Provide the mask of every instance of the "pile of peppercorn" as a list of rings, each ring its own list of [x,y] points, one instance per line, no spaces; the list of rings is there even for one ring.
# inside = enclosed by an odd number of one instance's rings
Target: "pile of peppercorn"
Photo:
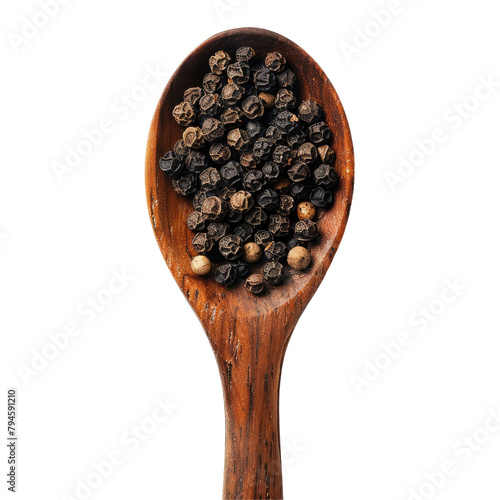
[[[294,91],[296,76],[286,65],[286,58],[277,52],[268,53],[262,62],[251,47],[245,46],[236,50],[235,61],[225,51],[217,51],[209,60],[210,72],[203,79],[202,86],[186,89],[183,102],[174,107],[173,117],[185,129],[181,140],[160,159],[159,166],[172,180],[174,191],[183,196],[193,196],[193,211],[187,219],[187,227],[195,233],[192,243],[197,255],[190,266],[196,275],[209,274],[213,261],[225,260],[215,271],[215,281],[228,286],[250,273],[250,267],[264,256],[268,261],[263,267],[262,274],[252,274],[246,279],[245,288],[252,293],[261,293],[266,283],[277,286],[284,278],[284,259],[293,270],[304,270],[310,263],[310,245],[318,236],[315,220],[317,207],[326,208],[334,202],[332,192],[339,180],[333,166],[335,154],[331,147],[331,133],[323,118],[323,110],[317,102],[308,100],[298,104]]]

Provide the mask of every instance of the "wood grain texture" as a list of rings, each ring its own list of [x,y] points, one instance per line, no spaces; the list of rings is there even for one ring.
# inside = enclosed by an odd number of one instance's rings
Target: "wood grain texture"
[[[329,79],[318,65],[303,49],[279,34],[258,28],[240,28],[219,33],[203,43],[186,58],[170,79],[159,102],[151,124],[146,154],[146,192],[150,217],[159,247],[176,281],[200,320],[215,354],[223,385],[226,420],[226,442],[223,499],[283,499],[279,429],[279,388],[282,365],[287,344],[298,319],[320,284],[335,254],[345,230],[352,198],[354,177],[354,157],[350,131],[342,105]],[[180,197],[173,190],[170,179],[158,168],[158,159],[181,138],[183,129],[172,119],[172,109],[182,100],[184,89],[200,85],[203,77],[208,71],[208,59],[217,49],[232,53],[242,45],[251,45],[261,57],[271,51],[278,51],[286,57],[289,66],[298,76],[297,100],[314,99],[325,108],[325,120],[333,133],[333,148],[336,154],[335,168],[340,176],[340,184],[334,195],[334,206],[318,215],[319,241],[313,246],[311,266],[305,271],[289,271],[283,284],[273,288],[260,297],[249,294],[242,285],[227,288],[215,282],[212,273],[204,277],[194,276],[190,269],[191,258],[196,254],[191,243],[193,235],[186,227],[186,220],[192,209],[191,200]]]

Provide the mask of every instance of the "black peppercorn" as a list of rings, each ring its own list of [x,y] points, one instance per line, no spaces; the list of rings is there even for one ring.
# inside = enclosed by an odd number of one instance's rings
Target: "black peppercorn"
[[[300,241],[311,241],[315,239],[318,235],[316,225],[312,220],[308,219],[304,219],[297,222],[295,226],[295,238]]]
[[[214,118],[209,118],[204,121],[201,131],[205,139],[209,142],[214,142],[224,136],[225,129],[224,124],[220,121]]]
[[[223,257],[229,260],[233,260],[239,257],[243,254],[243,243],[242,239],[238,236],[231,234],[223,237],[219,242],[219,250]]]
[[[236,270],[234,266],[230,264],[223,264],[216,269],[214,276],[216,282],[223,285],[228,286],[232,285],[236,281],[237,274]]]
[[[305,163],[301,162],[297,162],[287,172],[288,176],[292,182],[302,182],[310,177],[310,171],[308,167]]]
[[[307,138],[306,134],[302,131],[298,131],[294,133],[287,136],[287,142],[289,146],[293,149],[296,149],[300,147],[305,142]]]
[[[250,96],[242,101],[241,108],[243,113],[249,120],[254,120],[263,116],[264,112],[264,106],[262,101],[259,97],[255,96]]]
[[[286,217],[278,214],[270,215],[270,220],[268,228],[271,233],[276,237],[282,237],[286,236],[289,232],[290,228],[290,220]]]
[[[206,169],[208,165],[208,161],[206,155],[199,151],[191,151],[187,156],[185,160],[185,165],[187,170],[192,173],[197,173],[201,172]]]
[[[290,90],[286,89],[280,89],[277,94],[275,99],[275,103],[276,108],[285,110],[294,108],[296,104],[296,99],[294,95]]]
[[[318,148],[319,157],[320,157],[322,163],[327,164],[331,164],[334,162],[335,158],[335,152],[327,145],[323,145]],[[174,150],[175,152],[175,147]]]
[[[245,46],[238,48],[236,52],[236,60],[239,62],[250,63],[255,56],[255,52],[254,49],[248,46]]]
[[[241,153],[240,160],[240,164],[244,167],[253,169],[256,168],[258,162],[256,158],[253,156],[253,152],[249,151],[242,154]]]
[[[263,68],[258,70],[254,73],[254,80],[255,88],[261,91],[267,91],[274,87],[276,83],[276,79],[275,75],[272,71],[267,68]]]
[[[274,241],[265,246],[264,253],[267,259],[271,261],[278,261],[282,259],[286,256],[287,252],[286,245],[283,241]]]
[[[317,144],[321,144],[329,140],[331,136],[330,130],[329,129],[325,122],[321,121],[313,124],[308,128],[307,133],[308,133],[310,142]]]
[[[245,286],[246,290],[253,294],[257,294],[261,293],[264,289],[264,277],[260,274],[253,274],[247,278],[245,282]]]
[[[230,228],[229,224],[222,222],[211,222],[207,228],[207,234],[213,239],[216,244],[224,237],[229,234]]]
[[[221,75],[228,65],[231,59],[229,55],[221,50],[216,52],[213,56],[210,57],[209,62],[210,69],[214,74]]]
[[[269,139],[264,137],[260,137],[262,138],[257,139],[253,147],[253,154],[256,158],[260,160],[268,158],[272,151],[273,147],[273,142]]]
[[[221,143],[215,143],[210,146],[209,154],[212,160],[213,161],[218,164],[222,164],[228,161],[231,157],[231,151],[228,146]]]
[[[215,190],[221,183],[221,178],[219,173],[217,169],[213,167],[209,167],[202,171],[199,176],[200,182],[200,186],[202,190]]]
[[[192,244],[195,251],[199,254],[204,255],[209,254],[213,250],[214,246],[214,242],[212,238],[206,233],[197,233],[192,240]]]
[[[257,195],[256,199],[256,203],[263,209],[267,211],[270,211],[276,208],[279,204],[279,195],[275,190],[270,188],[266,188]]]
[[[312,100],[308,100],[301,103],[298,109],[298,115],[301,120],[305,122],[310,124],[321,119],[322,115],[322,110],[318,103]]]
[[[238,162],[234,161],[230,161],[221,167],[220,172],[221,177],[225,183],[229,187],[239,187],[242,183],[244,172],[243,167]]]
[[[177,157],[177,155],[172,151],[168,151],[159,161],[159,165],[160,169],[164,171],[168,175],[175,178],[181,175],[183,169],[183,165],[181,161]]]
[[[310,142],[306,142],[299,147],[298,152],[298,158],[303,162],[308,164],[312,163],[317,160],[318,152],[316,146]]]
[[[265,65],[271,70],[275,72],[279,72],[283,70],[286,64],[286,59],[283,55],[278,52],[272,52],[268,53],[265,59]]]
[[[187,226],[190,231],[196,232],[203,231],[206,227],[206,219],[201,212],[197,211],[193,211],[188,217],[187,222]]]
[[[243,151],[247,149],[250,143],[248,135],[246,131],[238,128],[237,128],[230,131],[227,136],[227,140],[228,146],[232,147],[237,151]]]
[[[281,194],[280,197],[280,203],[277,212],[281,215],[285,216],[289,216],[292,212],[294,207],[294,199],[292,196],[285,194]]]
[[[276,261],[272,261],[265,264],[263,271],[263,276],[266,281],[271,285],[277,285],[283,281],[283,265]]]
[[[249,139],[250,137],[250,142],[254,143],[258,138],[262,136],[264,132],[264,128],[262,126],[259,122],[254,120],[250,120],[246,125],[246,129]]]
[[[263,61],[259,60],[255,60],[251,65],[251,69],[252,73],[254,73],[258,71],[263,69],[267,69]]]
[[[249,192],[241,190],[237,192],[232,196],[230,201],[231,207],[235,210],[239,212],[247,212],[253,207],[254,203],[253,197]]]
[[[231,263],[236,272],[237,276],[242,277],[244,277],[248,275],[250,271],[250,267],[248,263],[244,262],[238,260],[237,262]]]
[[[295,199],[300,200],[307,199],[310,193],[310,187],[305,185],[301,183],[292,183],[289,189],[289,191],[290,195],[294,197]]]
[[[219,198],[215,196],[211,196],[206,199],[203,203],[201,207],[201,213],[205,216],[207,220],[214,221],[223,219],[227,211],[227,206],[225,202]]]
[[[231,79],[233,83],[239,84],[243,84],[247,83],[250,78],[251,73],[250,68],[246,63],[239,61],[238,62],[231,64],[227,67],[227,76]]]
[[[221,96],[223,100],[226,105],[235,105],[242,98],[243,94],[242,90],[236,83],[231,83],[224,86],[221,91]]]
[[[286,136],[285,132],[281,129],[277,127],[272,125],[273,126],[268,127],[265,132],[265,137],[270,139],[275,145],[283,144],[284,141]]]
[[[243,242],[244,243],[248,242],[251,238],[253,234],[253,228],[250,224],[246,223],[242,223],[242,224],[236,226],[233,231],[235,235],[240,237]]]
[[[287,111],[282,111],[278,113],[273,122],[277,126],[284,130],[287,134],[291,133],[295,131],[299,125],[299,120],[297,116],[291,112],[286,110]]]
[[[300,242],[294,237],[288,241],[287,245],[287,250],[289,251],[297,246],[301,245],[300,244]]]
[[[189,173],[181,176],[181,177],[172,180],[172,185],[175,192],[183,196],[187,196],[191,195],[195,193],[197,188],[197,182],[196,177]]]
[[[264,210],[260,207],[254,207],[251,211],[247,213],[245,217],[245,221],[253,226],[259,226],[265,223],[267,219],[267,216]]]
[[[189,103],[193,107],[197,105],[199,101],[203,94],[203,92],[202,88],[198,87],[193,87],[186,90],[183,97],[184,101]]]
[[[339,177],[337,173],[331,165],[326,164],[322,164],[314,170],[313,174],[315,185],[327,188],[332,188],[338,183]]]
[[[228,210],[226,217],[227,221],[232,224],[237,224],[242,222],[244,216],[243,212],[239,212],[235,210],[229,205]]]
[[[211,73],[208,73],[203,79],[202,85],[204,90],[208,94],[214,93],[222,87],[222,76]]]
[[[266,230],[258,230],[255,234],[254,239],[255,243],[261,247],[265,248],[268,244],[274,240],[274,236],[273,235],[270,231]]]
[[[223,124],[228,128],[233,128],[238,126],[242,124],[244,115],[240,108],[233,106],[223,109],[220,115],[220,119]]]
[[[188,155],[191,150],[187,147],[182,139],[176,142],[173,149],[175,153],[175,156],[179,159],[183,159]]]
[[[272,184],[276,182],[282,173],[282,168],[273,161],[267,161],[262,168],[262,173],[267,181]]]
[[[248,121],[246,125],[246,130],[251,142],[255,142],[258,138],[262,136],[263,132],[263,128],[260,124],[259,122],[255,121],[251,120],[253,121]]]
[[[248,192],[253,193],[259,192],[263,187],[267,183],[261,170],[252,170],[247,172],[244,176],[243,181],[243,186]]]
[[[191,124],[195,119],[195,113],[192,106],[187,102],[183,102],[174,107],[172,114],[174,118],[179,124],[183,126],[187,126]]]
[[[311,190],[310,196],[310,200],[315,206],[320,207],[325,207],[331,204],[333,200],[332,192],[330,190],[326,190],[321,187],[318,187]]]
[[[205,145],[205,141],[202,133],[200,127],[189,127],[185,129],[183,135],[183,139],[186,146],[195,149],[200,149]]]
[[[285,69],[277,74],[276,76],[279,86],[283,88],[289,88],[287,89],[293,88],[294,85],[296,81],[296,77],[294,73],[289,69]]]
[[[213,117],[219,114],[222,108],[222,100],[218,94],[209,93],[204,95],[200,100],[199,106],[201,115],[205,115],[211,117]]]
[[[278,164],[283,165],[288,163],[291,158],[292,154],[291,149],[289,146],[284,145],[280,145],[275,148],[275,149],[273,153],[273,161]]]

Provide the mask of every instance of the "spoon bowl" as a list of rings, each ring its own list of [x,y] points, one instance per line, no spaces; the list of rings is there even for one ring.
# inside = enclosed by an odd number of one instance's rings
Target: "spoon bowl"
[[[354,177],[354,159],[351,135],[345,114],[337,94],[330,81],[318,64],[299,46],[277,33],[257,28],[240,28],[219,33],[205,41],[186,58],[172,76],[162,95],[153,118],[148,139],[146,161],[146,192],[150,218],[160,250],[177,283],[202,323],[216,357],[223,385],[226,420],[226,443],[223,499],[283,499],[280,450],[278,402],[281,369],[287,344],[301,314],[318,287],[331,263],[345,230],[352,198]],[[183,91],[190,87],[199,86],[208,69],[208,58],[218,50],[234,53],[236,49],[249,44],[260,56],[276,50],[286,57],[288,66],[297,76],[296,94],[298,102],[308,99],[316,100],[324,108],[324,119],[332,133],[332,148],[336,154],[335,169],[340,178],[332,208],[318,211],[317,224],[320,238],[311,248],[312,263],[305,271],[289,271],[283,283],[258,296],[248,293],[243,286],[225,287],[214,281],[213,272],[204,277],[194,276],[191,270],[191,260],[196,254],[191,243],[193,235],[186,227],[187,216],[193,211],[191,200],[175,193],[170,179],[159,169],[158,161],[182,136],[183,129],[172,117],[172,109],[183,100]]]

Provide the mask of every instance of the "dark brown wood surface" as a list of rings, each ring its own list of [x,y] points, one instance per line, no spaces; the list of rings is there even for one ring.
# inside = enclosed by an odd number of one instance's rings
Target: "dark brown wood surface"
[[[354,155],[349,127],[339,98],[330,81],[318,64],[301,48],[281,35],[259,28],[240,28],[219,33],[203,43],[188,56],[172,76],[162,95],[153,118],[148,139],[146,161],[146,191],[150,217],[159,247],[176,281],[200,320],[213,348],[221,376],[224,394],[226,421],[226,444],[223,493],[223,499],[283,499],[279,428],[279,390],[281,370],[287,344],[298,319],[324,277],[342,238],[347,221],[352,198],[354,177]],[[201,84],[203,76],[209,71],[208,59],[217,49],[232,53],[242,45],[251,45],[260,56],[276,50],[286,57],[289,66],[298,76],[298,100],[315,99],[325,108],[325,120],[333,133],[333,147],[337,157],[335,167],[340,176],[340,184],[336,192],[333,207],[318,214],[319,241],[313,246],[311,266],[304,272],[289,271],[284,283],[259,296],[250,295],[242,285],[227,288],[215,282],[212,273],[205,277],[197,277],[191,272],[190,263],[195,254],[191,242],[193,235],[186,227],[186,219],[193,208],[190,200],[177,195],[173,190],[170,179],[158,168],[158,159],[181,138],[183,129],[172,118],[173,107],[183,100],[184,89]],[[207,492],[207,499],[214,495]]]

